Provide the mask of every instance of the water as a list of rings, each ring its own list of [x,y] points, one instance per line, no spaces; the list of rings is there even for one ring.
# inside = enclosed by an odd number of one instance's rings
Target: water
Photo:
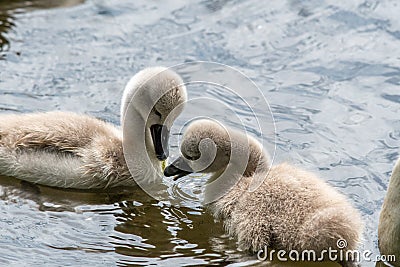
[[[316,173],[346,195],[362,213],[366,228],[362,248],[377,252],[377,229],[379,213],[392,168],[399,155],[400,125],[399,121],[400,85],[400,5],[395,1],[332,1],[328,0],[263,2],[254,0],[240,1],[204,1],[189,4],[184,1],[124,1],[120,0],[94,1],[64,0],[55,4],[44,1],[0,1],[0,109],[2,113],[60,110],[88,113],[114,123],[119,121],[119,95],[130,76],[144,67],[156,65],[168,66],[195,60],[215,61],[236,67],[256,82],[268,99],[276,121],[276,162],[288,161]],[[221,223],[214,220],[198,201],[189,201],[187,207],[175,207],[161,204],[139,191],[124,194],[70,191],[30,186],[5,176],[0,182],[0,264],[5,266],[40,265],[110,266],[153,265],[255,264],[254,259],[236,248],[236,243],[225,235]],[[192,94],[201,95],[204,91],[199,87],[192,87]]]

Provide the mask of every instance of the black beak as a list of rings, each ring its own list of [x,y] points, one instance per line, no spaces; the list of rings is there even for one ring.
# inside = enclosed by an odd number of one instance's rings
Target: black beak
[[[185,159],[181,157],[180,157],[173,162],[173,163],[166,167],[165,171],[164,169],[164,175],[167,177],[175,176],[173,178],[174,182],[175,181],[180,178],[185,176],[191,173],[193,173],[193,171],[187,163]]]
[[[153,143],[155,150],[156,157],[161,161],[166,160],[169,155],[168,147],[169,135],[169,131],[167,127],[163,125],[155,124],[151,125],[150,129]]]

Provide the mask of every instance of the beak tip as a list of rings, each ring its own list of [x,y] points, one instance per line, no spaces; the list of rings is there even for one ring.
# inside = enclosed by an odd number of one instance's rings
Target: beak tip
[[[166,167],[164,171],[164,176],[169,177],[171,177],[173,181],[176,181],[182,177],[183,177],[191,173],[192,173],[192,171],[184,170],[180,169],[173,165],[175,163],[172,163],[172,164]]]
[[[163,174],[165,175],[163,176],[170,177],[174,175],[175,174],[171,173],[170,168],[170,166],[167,166],[164,170]]]

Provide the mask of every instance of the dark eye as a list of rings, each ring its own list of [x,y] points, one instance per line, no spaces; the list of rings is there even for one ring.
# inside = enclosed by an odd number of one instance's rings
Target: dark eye
[[[161,113],[157,110],[155,110],[155,114],[161,118],[162,117]]]

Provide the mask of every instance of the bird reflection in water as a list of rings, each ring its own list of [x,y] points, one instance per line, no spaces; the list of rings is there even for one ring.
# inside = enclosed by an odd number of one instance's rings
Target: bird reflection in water
[[[84,2],[84,0],[62,0],[58,1],[46,0],[20,1],[16,0],[12,1],[0,1],[0,60],[4,59],[12,46],[10,41],[9,34],[14,27],[16,27],[16,22],[18,14],[24,13],[30,11],[40,9],[46,9],[64,7],[68,7],[80,4]],[[19,51],[15,53],[19,56]]]

